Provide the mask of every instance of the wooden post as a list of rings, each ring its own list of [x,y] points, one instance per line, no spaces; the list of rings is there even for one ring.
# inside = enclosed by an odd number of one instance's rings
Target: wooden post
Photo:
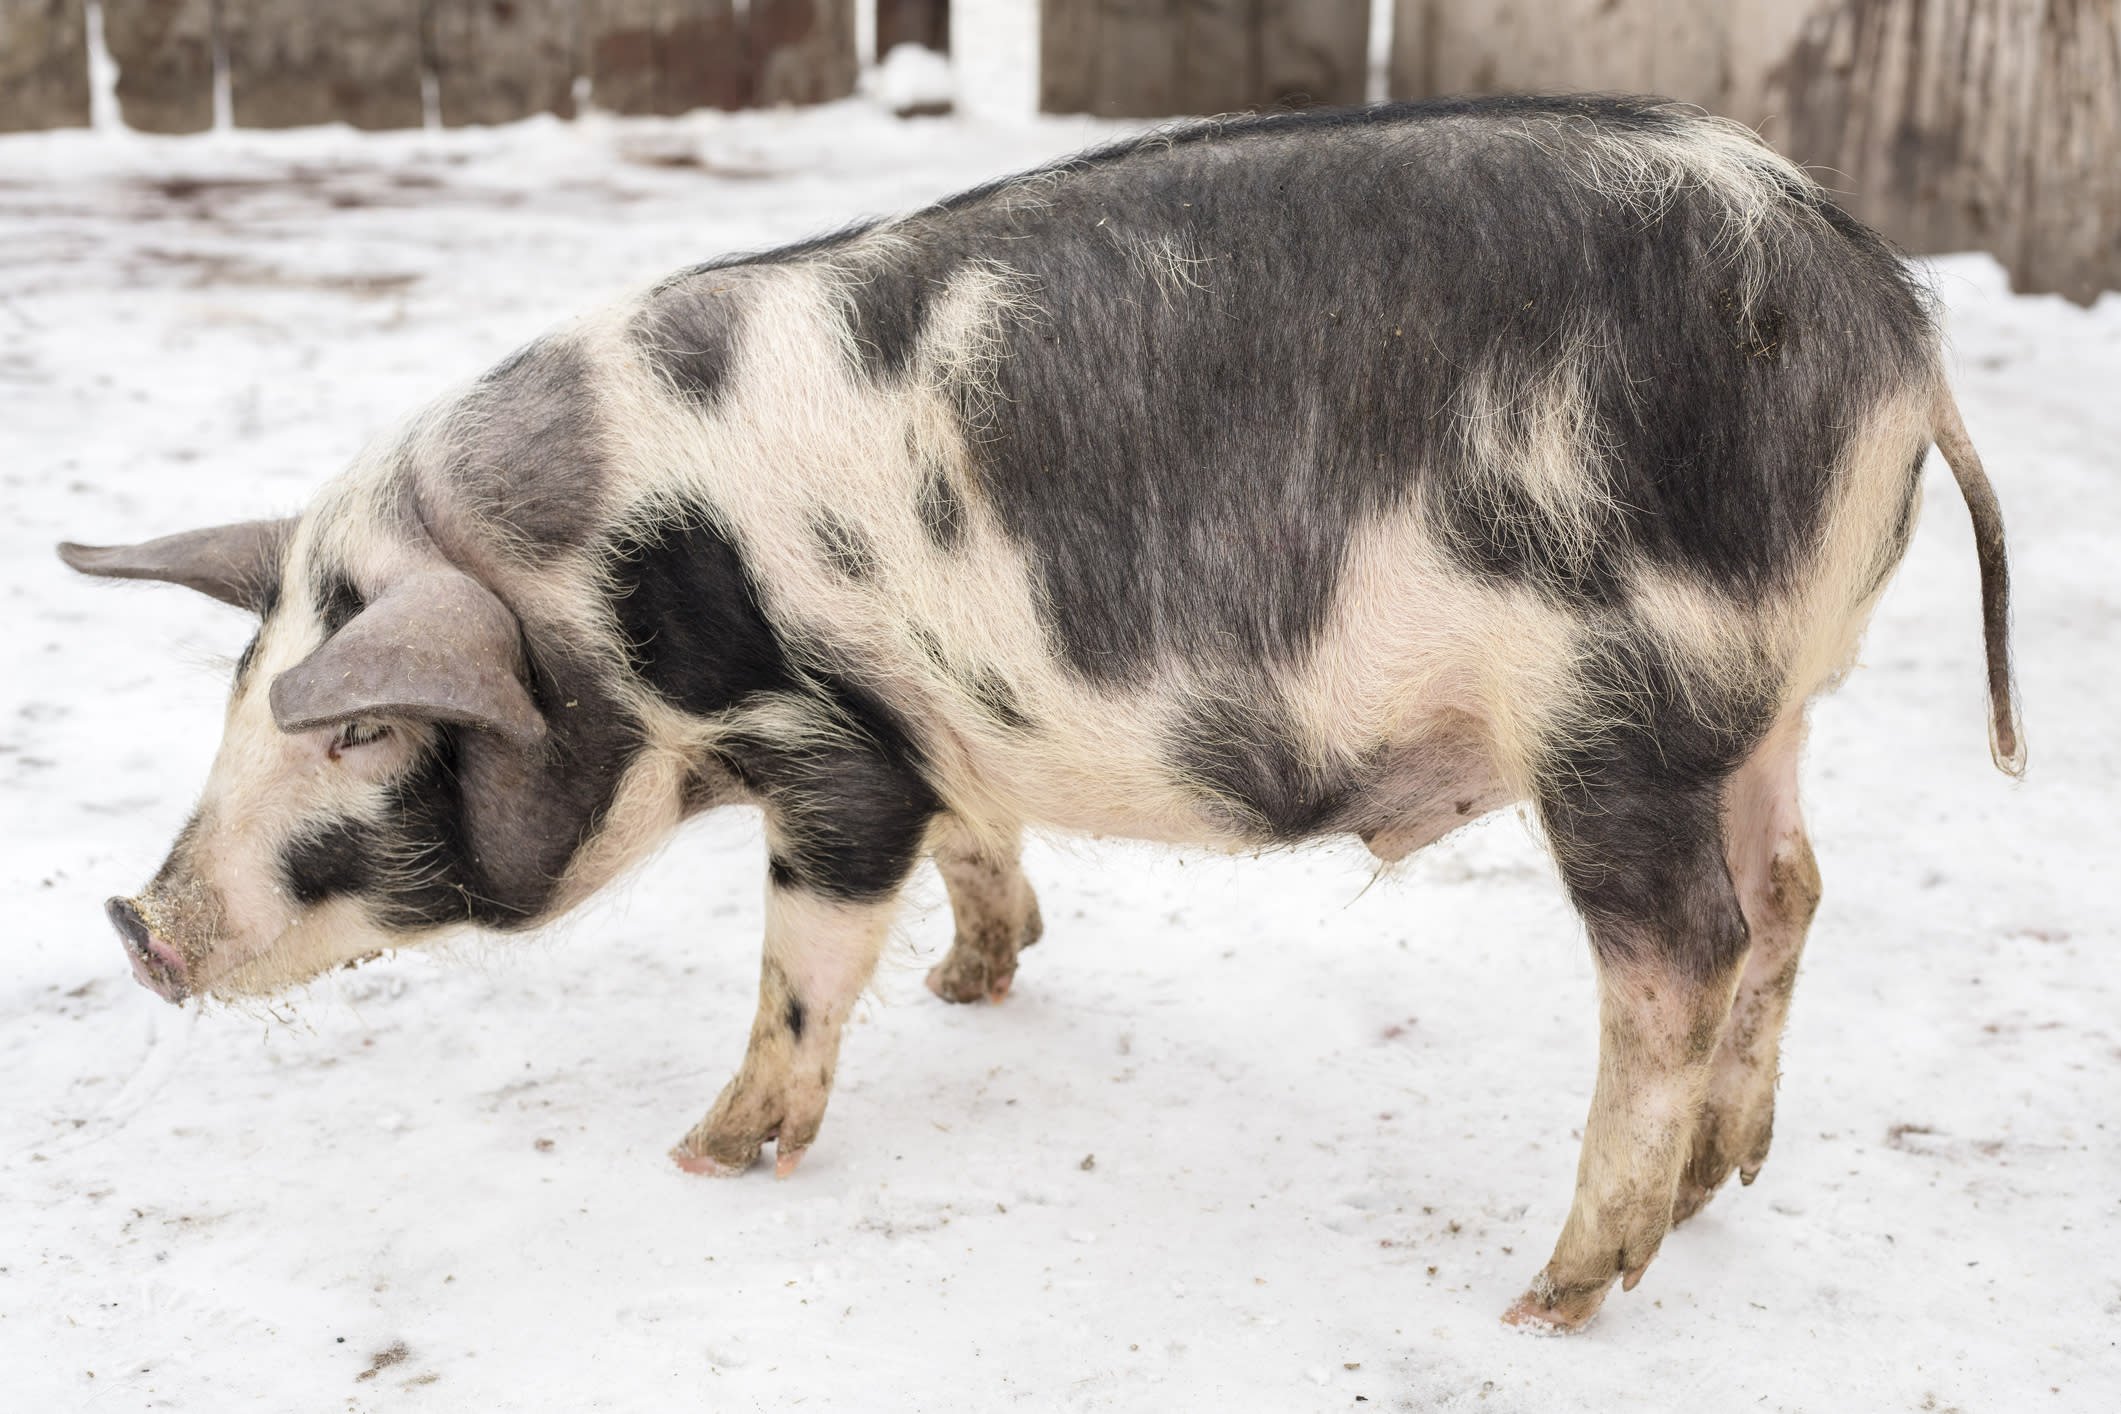
[[[1097,34],[1096,0],[1041,0],[1040,19],[1039,107],[1048,113],[1078,113],[1094,111],[1093,67]]]
[[[1261,32],[1254,19],[1258,0],[1178,0],[1174,92],[1162,102],[1160,111],[1207,114],[1235,113],[1252,107],[1262,100]]]
[[[1394,10],[1390,47],[1387,57],[1386,85],[1388,98],[1411,99],[1438,96],[1444,92],[1438,81],[1434,59],[1438,44],[1436,29],[1437,14],[1433,0],[1375,0],[1380,4],[1393,4]]]
[[[752,102],[751,53],[731,0],[588,0],[583,12],[584,46],[593,104],[608,111],[629,114],[677,114],[703,107],[737,109]]]
[[[1733,14],[1756,2],[1789,8],[1789,0],[1524,0],[1492,5],[1463,4],[1452,0],[1395,0],[1393,51],[1389,63],[1389,88],[1396,98],[1471,93],[1590,91],[1656,92],[1716,109],[1725,99],[1727,32]]]
[[[574,116],[573,86],[578,60],[577,0],[428,0],[425,18],[425,55],[436,82],[440,121],[447,126],[507,122],[540,113]]]
[[[2009,264],[2017,288],[2059,291],[2087,301],[2101,288],[2121,288],[2121,0],[1729,0],[1517,0],[1484,7],[1443,0],[1397,0],[1391,82],[1394,95],[1598,89],[1664,93],[1751,124],[1793,160],[1806,165],[1852,212],[1914,252],[1987,249]]]
[[[1258,0],[1259,91],[1254,101],[1281,106],[1341,105],[1362,103],[1368,83],[1369,0]]]
[[[2021,240],[2010,261],[2015,289],[2030,292],[2055,292],[2088,305],[2104,290],[2121,290],[2121,12],[2113,0],[2051,0],[2042,35],[2040,97],[2036,106],[2026,166],[2027,192]]]
[[[209,130],[214,118],[214,29],[213,0],[103,0],[103,39],[117,67],[116,97],[121,118],[128,127],[147,132],[179,134]]]
[[[424,110],[421,80],[421,0],[336,0],[326,5],[304,0],[219,0],[230,78],[233,122],[240,127],[276,128],[340,122],[367,129],[420,127]]]
[[[0,132],[87,126],[90,120],[90,97],[84,0],[0,0]]]
[[[587,0],[583,18],[583,42],[585,69],[590,79],[590,101],[600,109],[621,114],[648,114],[662,112],[657,60],[663,36],[659,33],[661,6],[654,0]]]
[[[1085,112],[1104,117],[1156,117],[1239,108],[1256,100],[1257,74],[1252,25],[1256,0],[1043,0],[1041,31],[1041,108],[1050,112]]]
[[[950,19],[949,0],[876,0],[876,55],[879,61],[899,44],[912,43],[946,55],[950,49]]]
[[[1765,109],[1789,115],[1767,132],[1794,159],[1831,169],[1822,178],[1843,191],[1849,209],[1915,251],[1990,250],[2010,266],[2016,288],[2058,291],[2087,302],[2101,288],[2121,288],[2121,5],[2108,0],[1842,0],[1812,7],[1806,22],[1761,81]]]
[[[853,0],[751,0],[748,23],[754,64],[754,101],[760,105],[820,103],[846,97],[854,92],[857,74]]]
[[[1188,111],[1175,82],[1182,29],[1180,8],[1175,0],[1099,0],[1097,7],[1097,40],[1093,55],[1094,113],[1111,117],[1158,117],[1182,114]]]
[[[1042,18],[1041,107],[1052,112],[1088,112],[1105,117],[1152,117],[1231,112],[1262,107],[1361,102],[1367,85],[1368,0],[1045,0]]]

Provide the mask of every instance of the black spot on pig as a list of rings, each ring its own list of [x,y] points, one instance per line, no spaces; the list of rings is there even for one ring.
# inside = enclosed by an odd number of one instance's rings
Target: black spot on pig
[[[922,263],[904,264],[889,262],[867,268],[844,296],[849,328],[861,371],[877,382],[901,376],[914,357],[926,322],[931,299],[947,279],[950,269]]]
[[[1456,484],[1439,475],[1428,483],[1424,503],[1443,540],[1462,566],[1487,580],[1528,582],[1564,603],[1577,607],[1617,605],[1625,595],[1626,545],[1604,528],[1586,541],[1573,533],[1528,494],[1521,484],[1506,476],[1472,476]],[[1603,481],[1602,471],[1586,466],[1584,475]]]
[[[1765,735],[1775,708],[1773,693],[1745,685],[1762,679],[1758,674],[1737,675],[1728,687],[1688,673],[1645,631],[1604,621],[1584,661],[1583,722],[1558,736],[1563,745],[1535,789],[1537,805],[1570,894],[1591,927],[1593,946],[1610,961],[1666,964],[1702,980],[1719,975],[1743,957],[1749,936],[1723,856],[1721,818],[1724,781]]]
[[[813,519],[811,530],[827,562],[839,573],[850,580],[863,581],[873,576],[877,567],[875,552],[867,536],[857,528],[838,516],[828,512]]]
[[[798,696],[835,729],[791,738],[767,732],[737,732],[722,744],[731,770],[764,801],[775,822],[778,843],[773,860],[774,884],[848,901],[873,901],[898,889],[921,853],[927,828],[942,806],[924,773],[924,759],[910,731],[897,714],[866,689],[849,680],[814,676]]]
[[[723,395],[734,364],[741,314],[737,288],[730,280],[708,277],[677,282],[658,289],[630,328],[629,336],[663,380],[689,403],[704,411],[714,409]]]
[[[1715,299],[1719,312],[1731,325],[1733,332],[1732,344],[1742,358],[1775,360],[1781,354],[1784,335],[1784,315],[1780,308],[1772,304],[1757,306],[1747,304],[1735,289],[1725,288],[1716,292]]]
[[[982,711],[999,725],[1012,731],[1022,732],[1032,730],[1035,724],[1022,708],[1014,688],[998,671],[983,668],[967,672],[962,678],[966,692]]]
[[[1171,731],[1165,754],[1184,778],[1204,791],[1210,803],[1246,833],[1280,842],[1314,835],[1347,810],[1360,784],[1350,773],[1309,761],[1280,708],[1232,696],[1205,699],[1191,706]]]
[[[458,499],[476,522],[502,530],[512,547],[529,552],[580,545],[596,523],[609,469],[597,399],[596,371],[588,356],[570,341],[551,339],[532,344],[492,372],[468,394],[451,430],[452,454],[441,492]]]
[[[796,713],[830,730],[786,732],[762,728],[734,731],[719,744],[719,764],[767,806],[780,841],[770,868],[775,885],[843,899],[874,899],[896,888],[917,858],[928,823],[940,809],[915,738],[898,714],[855,678],[814,665],[798,672],[783,638],[767,617],[750,567],[706,507],[695,507],[678,519],[622,538],[610,547],[612,610],[628,646],[633,669],[674,707],[705,717],[778,694],[804,710]]]
[[[682,518],[621,537],[610,548],[611,609],[623,635],[635,671],[670,704],[702,717],[725,711],[749,695],[791,688],[796,680],[780,637],[765,615],[754,578],[732,540],[715,524],[711,513],[702,508]]]
[[[923,626],[911,630],[912,643],[933,668],[952,683],[984,713],[999,725],[1017,731],[1030,731],[1036,725],[1022,708],[1014,687],[1001,673],[990,667],[970,667],[954,660],[936,634]]]
[[[946,553],[954,551],[962,545],[969,528],[969,515],[962,494],[942,468],[931,468],[923,482],[919,495],[918,512],[923,529],[936,548]]]
[[[366,607],[366,600],[343,570],[332,569],[320,574],[315,589],[315,597],[326,638],[337,633]]]
[[[807,1018],[805,1004],[798,998],[791,995],[788,999],[785,1011],[785,1023],[792,1038],[800,1043],[805,1031]]]

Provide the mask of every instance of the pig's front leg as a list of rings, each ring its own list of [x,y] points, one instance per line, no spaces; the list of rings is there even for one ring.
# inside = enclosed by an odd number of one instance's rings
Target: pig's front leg
[[[705,1117],[672,1152],[678,1164],[689,1172],[725,1175],[743,1171],[755,1162],[765,1141],[776,1142],[776,1175],[790,1175],[819,1131],[830,1094],[844,1022],[874,970],[895,912],[896,896],[879,903],[833,901],[776,883],[769,891],[758,1009],[743,1064]]]
[[[770,860],[759,1005],[743,1063],[704,1119],[672,1151],[679,1166],[696,1173],[731,1174],[751,1166],[768,1140],[776,1143],[776,1173],[788,1176],[819,1132],[834,1077],[843,1025],[874,970],[896,911],[901,888],[924,847],[940,805],[891,732],[861,732],[837,726],[787,741],[757,740],[746,751],[745,766],[764,803]]]

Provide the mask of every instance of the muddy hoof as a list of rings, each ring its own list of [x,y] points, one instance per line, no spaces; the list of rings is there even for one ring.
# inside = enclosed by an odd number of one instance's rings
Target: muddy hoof
[[[1013,982],[1014,965],[1005,969],[986,958],[975,955],[962,955],[954,948],[952,954],[927,973],[926,984],[929,990],[947,1002],[965,1004],[982,1001],[999,1002],[1006,996]]]
[[[694,1152],[681,1145],[670,1151],[670,1157],[680,1169],[690,1174],[722,1178],[734,1177],[743,1173],[751,1166],[750,1162],[733,1164],[724,1162],[706,1154]]]
[[[1600,1309],[1610,1282],[1571,1288],[1556,1288],[1543,1271],[1530,1288],[1501,1316],[1503,1322],[1524,1333],[1538,1335],[1571,1335],[1584,1328]]]
[[[1718,1185],[1704,1185],[1690,1178],[1682,1178],[1675,1195],[1670,1225],[1676,1227],[1686,1222],[1701,1211],[1715,1194]]]

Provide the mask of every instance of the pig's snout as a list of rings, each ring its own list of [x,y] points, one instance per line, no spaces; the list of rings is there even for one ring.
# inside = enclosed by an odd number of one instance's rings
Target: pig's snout
[[[106,912],[126,945],[133,973],[137,980],[168,1001],[181,1002],[186,994],[186,971],[183,958],[176,948],[155,936],[146,921],[130,900],[114,897],[107,901]]]

